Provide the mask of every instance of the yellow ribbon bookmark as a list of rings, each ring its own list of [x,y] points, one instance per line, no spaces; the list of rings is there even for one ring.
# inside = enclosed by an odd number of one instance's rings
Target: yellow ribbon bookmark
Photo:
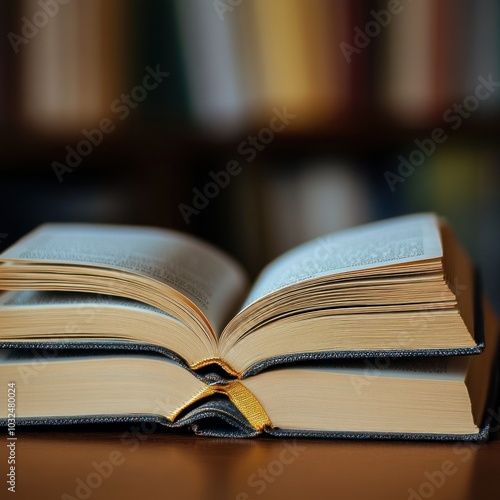
[[[255,396],[242,384],[238,381],[233,381],[225,384],[208,385],[203,391],[186,402],[174,411],[170,417],[172,422],[182,411],[201,399],[217,393],[226,395],[244,416],[253,428],[260,431],[265,427],[272,427],[272,424],[265,410]]]
[[[241,374],[229,365],[224,359],[217,357],[207,358],[199,362],[190,365],[190,368],[195,371],[201,368],[203,368],[212,364],[217,364],[229,374],[236,377],[241,378]]]

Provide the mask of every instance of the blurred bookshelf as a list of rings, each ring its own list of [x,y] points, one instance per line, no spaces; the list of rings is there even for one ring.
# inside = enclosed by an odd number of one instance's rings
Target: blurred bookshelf
[[[0,200],[2,219],[0,249],[41,222],[72,220],[155,225],[175,228],[199,235],[232,253],[254,274],[286,248],[317,235],[372,220],[410,212],[431,210],[449,218],[482,270],[489,293],[500,311],[500,148],[498,140],[500,124],[500,42],[500,4],[494,0],[460,2],[449,0],[394,1],[338,0],[209,1],[201,0],[74,0],[70,1],[6,0],[0,6],[0,28],[7,38],[0,49]],[[178,205],[192,203],[195,189],[202,190],[231,160],[238,162],[242,172],[187,223]],[[74,149],[107,118],[112,128],[78,165],[57,176],[53,163],[65,164],[68,147]],[[417,160],[399,172],[402,157],[405,161]],[[430,138],[447,138],[430,146]]]

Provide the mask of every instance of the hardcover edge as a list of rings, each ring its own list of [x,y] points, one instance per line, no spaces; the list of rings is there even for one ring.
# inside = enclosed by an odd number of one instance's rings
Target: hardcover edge
[[[488,410],[494,408],[500,401],[498,390],[500,383],[500,344],[493,364],[487,404],[484,411],[482,424],[477,434],[450,434],[374,432],[360,431],[317,431],[302,429],[284,429],[265,426],[262,430],[258,430],[251,426],[246,418],[240,411],[233,402],[227,399],[218,399],[206,401],[198,407],[189,411],[177,421],[171,422],[165,417],[154,415],[92,415],[77,417],[45,418],[16,418],[16,424],[23,426],[72,425],[122,423],[149,423],[173,429],[189,428],[197,435],[210,437],[247,438],[259,436],[267,436],[275,438],[309,438],[355,440],[427,441],[440,442],[456,441],[473,442],[487,442],[492,428],[493,417]],[[215,418],[226,424],[225,428],[211,427],[204,427],[203,420]],[[0,427],[7,427],[8,419],[0,419]],[[500,422],[496,422],[495,431],[500,427]]]

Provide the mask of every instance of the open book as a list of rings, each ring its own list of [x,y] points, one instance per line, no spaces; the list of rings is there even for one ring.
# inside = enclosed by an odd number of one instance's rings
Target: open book
[[[45,224],[0,254],[0,304],[0,343],[6,349],[0,362],[1,380],[13,369],[23,374],[33,364],[33,350],[15,348],[59,348],[57,356],[26,386],[22,417],[49,419],[103,415],[150,415],[179,425],[215,411],[244,427],[241,433],[271,429],[305,429],[309,431],[478,435],[493,355],[478,357],[491,360],[471,370],[469,358],[447,358],[442,355],[479,353],[484,347],[483,337],[472,266],[457,243],[449,227],[432,214],[418,214],[383,221],[329,235],[295,248],[266,267],[250,288],[244,271],[232,259],[205,243],[176,232],[150,228],[78,224]],[[370,426],[371,410],[359,422],[351,417],[373,399],[381,402],[380,424]],[[367,359],[390,355],[409,359],[392,361],[382,377],[366,363]],[[430,416],[426,405],[408,412],[417,393],[424,401],[430,390],[435,397],[427,403],[442,408]],[[355,377],[371,379],[365,398],[358,398]],[[155,411],[152,401],[167,394],[168,403]],[[75,391],[93,395],[90,399],[80,396],[81,406],[70,395]],[[58,404],[40,405],[50,399],[50,391],[56,391]],[[447,403],[458,400],[463,414],[453,420],[457,408]],[[440,356],[417,362],[415,356]],[[482,384],[468,384],[469,379],[481,379]],[[480,367],[487,375],[476,375]]]
[[[68,341],[106,340],[146,344],[164,349],[182,359],[193,371],[216,362],[231,375],[243,377],[271,364],[317,357],[364,355],[367,351],[385,354],[404,350],[411,354],[472,353],[482,346],[474,330],[474,276],[472,266],[454,239],[450,229],[431,214],[400,217],[340,232],[310,242],[289,252],[267,266],[249,290],[247,276],[236,262],[207,244],[182,234],[158,229],[101,225],[53,224],[41,226],[0,255],[0,289],[26,292],[2,295],[0,311],[0,338],[5,341],[63,340]],[[98,295],[38,292],[49,291],[93,292]]]

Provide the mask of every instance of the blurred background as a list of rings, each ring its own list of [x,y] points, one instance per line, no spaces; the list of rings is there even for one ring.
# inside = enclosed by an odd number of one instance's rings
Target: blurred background
[[[39,224],[48,221],[86,221],[153,225],[178,229],[205,238],[238,258],[254,276],[267,262],[290,247],[321,234],[378,219],[419,211],[434,211],[450,220],[463,244],[481,268],[488,292],[500,312],[500,28],[500,2],[493,0],[393,0],[387,1],[345,0],[2,0],[0,7],[0,183],[0,250]]]

